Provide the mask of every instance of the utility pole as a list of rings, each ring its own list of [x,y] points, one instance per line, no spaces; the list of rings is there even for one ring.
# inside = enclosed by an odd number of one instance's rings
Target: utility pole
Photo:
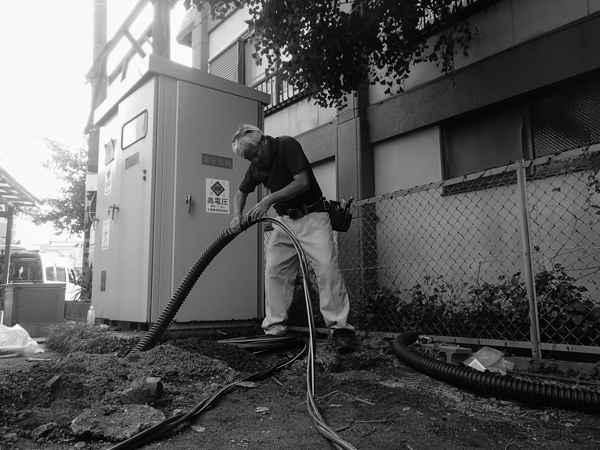
[[[89,257],[91,228],[94,222],[96,203],[99,144],[99,128],[92,125],[88,131],[88,154],[86,184],[86,194],[83,257],[83,268],[89,267]],[[107,0],[94,0],[93,5],[93,62],[95,62],[107,43]],[[107,97],[107,87],[106,62],[104,62],[94,77],[90,80],[92,88],[91,103],[91,110],[95,109]]]
[[[178,0],[150,0],[153,5],[153,10],[154,14],[153,18],[152,41],[152,53],[156,55],[170,59],[170,11]]]

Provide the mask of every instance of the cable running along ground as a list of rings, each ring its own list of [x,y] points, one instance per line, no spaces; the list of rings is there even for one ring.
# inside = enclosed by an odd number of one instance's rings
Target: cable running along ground
[[[242,232],[258,222],[270,222],[282,228],[289,236],[298,255],[302,272],[309,329],[309,341],[302,351],[295,356],[262,371],[249,376],[240,381],[229,384],[213,395],[203,400],[190,411],[178,414],[113,447],[108,450],[131,450],[153,441],[179,426],[195,418],[216,404],[218,400],[236,388],[239,383],[259,380],[299,359],[308,350],[306,377],[308,411],[318,432],[331,442],[336,449],[347,450],[357,450],[354,446],[344,440],[332,429],[327,425],[320,413],[314,396],[315,382],[316,330],[313,317],[310,295],[307,258],[299,242],[287,225],[269,216],[253,221],[248,220],[242,227]],[[240,233],[235,233],[230,229],[226,229],[209,245],[189,271],[170,301],[150,330],[132,351],[132,354],[152,348],[161,338],[189,293],[205,269],[215,256]],[[250,340],[246,338],[229,342],[239,346],[252,346],[257,352],[266,351],[269,345],[275,346],[288,345],[290,340],[280,342],[273,338],[255,338]],[[267,339],[273,343],[268,344]]]

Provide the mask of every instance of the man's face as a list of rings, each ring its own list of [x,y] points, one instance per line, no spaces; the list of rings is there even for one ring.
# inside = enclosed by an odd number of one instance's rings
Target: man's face
[[[262,140],[258,145],[253,148],[246,154],[245,159],[251,162],[256,166],[259,167],[268,165],[271,155],[266,141]]]

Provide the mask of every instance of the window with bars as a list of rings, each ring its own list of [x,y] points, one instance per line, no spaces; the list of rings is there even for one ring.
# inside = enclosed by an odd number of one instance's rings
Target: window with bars
[[[600,143],[600,79],[593,82],[584,84],[537,99],[532,100],[530,104],[531,129],[533,145],[534,157],[547,156],[564,151],[588,146]]]
[[[494,168],[504,166],[520,158],[529,159],[543,157],[600,143],[600,79],[558,91],[481,116],[471,117],[444,127],[443,132],[444,171],[446,180]],[[470,189],[459,183],[454,187],[446,189],[447,193],[463,192]],[[550,176],[553,172],[548,171],[545,175]]]

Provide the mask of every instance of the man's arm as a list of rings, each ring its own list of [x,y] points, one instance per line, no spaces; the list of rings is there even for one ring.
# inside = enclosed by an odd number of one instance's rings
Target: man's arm
[[[266,196],[249,211],[247,215],[254,220],[256,220],[264,216],[269,209],[273,204],[291,199],[301,194],[310,188],[310,184],[308,174],[305,169],[301,171],[301,172],[295,175],[293,181],[283,188]]]
[[[244,209],[247,197],[249,194],[242,192],[238,189],[234,197],[233,202],[233,218],[230,224],[230,228],[236,233],[241,231],[241,223],[243,222],[243,218],[242,214]]]

